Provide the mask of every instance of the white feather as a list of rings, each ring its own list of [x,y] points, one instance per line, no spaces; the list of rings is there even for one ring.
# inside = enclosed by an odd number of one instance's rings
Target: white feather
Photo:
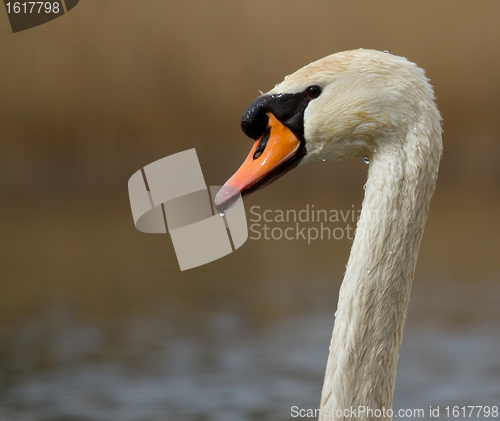
[[[322,159],[337,160],[355,156],[369,156],[370,165],[363,206],[345,277],[341,288],[322,395],[320,420],[373,420],[370,416],[338,416],[339,410],[361,407],[386,410],[391,408],[399,352],[417,256],[435,184],[442,151],[441,118],[434,101],[433,91],[422,69],[403,58],[377,51],[361,49],[334,54],[310,64],[289,76],[268,93],[290,93],[301,92],[311,85],[320,85],[323,91],[320,96],[309,103],[304,115],[304,134],[307,150],[303,163]],[[391,417],[377,417],[382,421]]]

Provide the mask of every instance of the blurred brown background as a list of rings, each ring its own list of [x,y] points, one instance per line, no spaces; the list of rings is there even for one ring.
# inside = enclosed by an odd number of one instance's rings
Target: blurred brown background
[[[221,307],[246,315],[250,324],[261,325],[318,304],[304,292],[326,297],[325,308],[333,314],[337,291],[350,247],[350,241],[248,241],[240,250],[221,260],[181,274],[168,236],[142,234],[134,228],[128,201],[127,180],[136,170],[162,157],[195,147],[208,185],[220,185],[236,170],[252,145],[239,129],[242,112],[261,90],[266,91],[301,66],[334,52],[362,47],[377,49],[404,56],[424,68],[433,85],[444,121],[444,156],[418,265],[414,291],[423,295],[423,309],[439,291],[466,291],[438,315],[463,325],[482,318],[499,317],[491,305],[484,305],[484,297],[498,294],[500,235],[500,163],[499,117],[500,113],[500,3],[496,1],[308,1],[282,0],[242,2],[83,0],[69,14],[37,28],[12,35],[6,13],[0,12],[0,195],[0,325],[11,331],[61,302],[77,314],[99,325],[113,325],[125,317],[159,316],[185,321]],[[303,209],[310,203],[322,210],[360,208],[367,169],[362,160],[301,166],[273,185],[247,199],[247,209],[255,204],[264,209]],[[53,356],[36,358],[35,370],[54,366]],[[16,383],[16,373],[5,363],[5,384]],[[17,344],[9,335],[4,355],[15,351]],[[444,306],[440,298],[433,308]]]

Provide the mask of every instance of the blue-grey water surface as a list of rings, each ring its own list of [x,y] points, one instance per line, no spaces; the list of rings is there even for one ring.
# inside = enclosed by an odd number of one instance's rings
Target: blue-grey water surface
[[[122,318],[106,325],[86,319],[56,300],[42,314],[2,330],[1,363],[0,420],[45,421],[119,420],[124,421],[212,421],[281,420],[303,419],[292,417],[291,408],[314,409],[318,406],[334,315],[318,304],[317,308],[278,318],[271,323],[253,324],[236,311],[225,309],[198,314],[194,321],[158,316]],[[444,407],[471,405],[500,406],[500,297],[498,285],[492,281],[473,285],[446,283],[438,288],[429,283],[415,285],[401,351],[393,409],[425,409],[425,420],[429,419],[429,407],[441,406],[441,419],[446,419]],[[492,419],[475,416],[455,419]]]

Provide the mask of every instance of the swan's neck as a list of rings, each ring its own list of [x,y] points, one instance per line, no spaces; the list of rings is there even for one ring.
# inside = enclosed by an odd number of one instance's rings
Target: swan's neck
[[[358,418],[340,416],[340,410],[361,407],[376,409],[391,409],[398,357],[416,261],[431,198],[434,189],[441,152],[440,124],[426,124],[422,121],[411,129],[401,134],[400,142],[386,142],[387,147],[381,146],[371,158],[364,202],[346,273],[340,291],[335,323],[322,395],[320,420],[386,420],[391,418],[358,414]]]

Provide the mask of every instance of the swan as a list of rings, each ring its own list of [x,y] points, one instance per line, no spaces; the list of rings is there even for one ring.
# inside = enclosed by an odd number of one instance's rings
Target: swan
[[[364,157],[369,166],[362,208],[340,292],[319,409],[319,420],[390,420],[398,357],[418,252],[435,186],[442,152],[441,117],[434,100],[433,89],[421,68],[404,58],[384,52],[361,49],[333,54],[301,68],[254,101],[243,114],[241,125],[245,134],[255,141],[247,159],[225,185],[216,196],[215,204],[218,209],[227,209],[235,200],[235,188],[245,195],[267,185],[298,165],[319,160],[337,161],[353,157]]]

